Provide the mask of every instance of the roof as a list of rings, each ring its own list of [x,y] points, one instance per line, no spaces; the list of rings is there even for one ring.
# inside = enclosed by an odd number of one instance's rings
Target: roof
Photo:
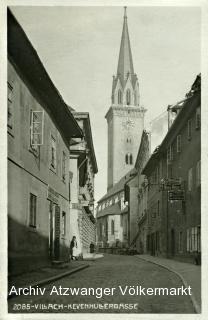
[[[86,138],[89,149],[90,147],[92,163],[94,171],[94,173],[97,173],[98,171],[97,163],[94,148],[92,134],[91,128],[90,117],[88,112],[72,112],[74,117],[78,120],[78,119],[82,119],[86,122],[85,123],[84,127],[85,125]]]
[[[144,174],[149,174],[147,173],[151,171],[151,168],[155,167],[155,165],[157,162],[159,158],[161,153],[160,152],[160,146],[158,146],[158,148],[157,146],[149,159],[146,164],[141,173]]]
[[[140,144],[139,149],[135,163],[135,168],[139,169],[138,168],[139,164],[140,161],[144,162],[144,158],[145,158],[143,154],[143,148],[144,148],[146,144],[147,146],[147,150],[146,150],[148,154],[148,158],[149,156],[149,151],[150,147],[149,134],[146,130],[143,130]],[[143,166],[143,163],[142,164]]]
[[[121,210],[121,208],[118,202],[110,206],[99,212],[97,212],[96,218],[98,218],[108,215],[121,215],[119,214],[123,213],[127,212],[128,209],[126,208],[123,210]]]
[[[65,139],[69,142],[72,137],[82,137],[83,134],[81,129],[58,91],[54,85],[43,65],[36,51],[29,40],[24,31],[10,10],[8,8],[8,58],[22,79],[27,85],[31,92],[49,114],[59,129]]]
[[[126,183],[134,177],[137,172],[135,168],[133,168],[124,176],[110,189],[109,190],[98,202],[99,203],[103,201],[123,190]],[[111,208],[112,208],[112,206],[108,207]]]
[[[120,75],[122,83],[124,83],[125,78],[126,80],[126,75],[129,73],[133,75],[134,73],[133,62],[131,49],[129,35],[128,30],[127,17],[126,13],[126,9],[125,8],[124,16],[123,27],[121,40],[119,56],[117,71],[117,75]]]

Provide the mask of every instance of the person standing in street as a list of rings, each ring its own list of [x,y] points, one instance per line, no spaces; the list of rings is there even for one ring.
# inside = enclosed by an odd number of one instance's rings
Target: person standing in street
[[[70,244],[70,252],[71,260],[77,260],[77,243],[76,236],[73,236],[73,237]]]

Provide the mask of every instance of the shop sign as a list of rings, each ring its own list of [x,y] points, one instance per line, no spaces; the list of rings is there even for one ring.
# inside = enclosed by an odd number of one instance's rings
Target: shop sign
[[[184,201],[185,200],[184,191],[182,190],[179,190],[175,191],[169,191],[168,193],[168,197],[169,201],[180,200]]]

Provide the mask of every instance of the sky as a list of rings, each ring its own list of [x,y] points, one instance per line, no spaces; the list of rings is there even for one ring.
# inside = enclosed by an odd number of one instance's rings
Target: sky
[[[93,141],[99,170],[95,180],[95,201],[99,200],[106,192],[107,188],[107,124],[105,116],[111,104],[112,76],[116,74],[123,21],[123,7],[71,7],[18,6],[10,8],[26,33],[33,46],[36,50],[50,77],[65,101],[69,105],[77,111],[85,111],[90,113]],[[200,7],[143,7],[127,7],[128,25],[134,66],[134,70],[138,77],[140,86],[140,104],[148,110],[145,116],[145,126],[149,129],[150,122],[166,111],[167,106],[182,100],[194,81],[197,74],[201,72],[200,61],[200,22]],[[153,139],[154,146],[160,143],[166,129],[166,122],[156,126],[156,133]]]

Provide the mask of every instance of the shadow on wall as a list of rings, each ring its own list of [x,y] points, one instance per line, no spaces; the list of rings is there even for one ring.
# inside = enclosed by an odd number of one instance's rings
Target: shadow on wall
[[[58,245],[54,243],[54,247],[56,247],[57,253],[56,257],[51,254],[49,243],[49,237],[46,237],[40,234],[37,230],[33,230],[29,227],[23,225],[19,223],[10,217],[8,217],[8,271],[9,275],[15,275],[34,270],[40,268],[44,266],[50,265],[52,260],[56,260],[69,261],[69,245],[60,245],[60,240]]]

